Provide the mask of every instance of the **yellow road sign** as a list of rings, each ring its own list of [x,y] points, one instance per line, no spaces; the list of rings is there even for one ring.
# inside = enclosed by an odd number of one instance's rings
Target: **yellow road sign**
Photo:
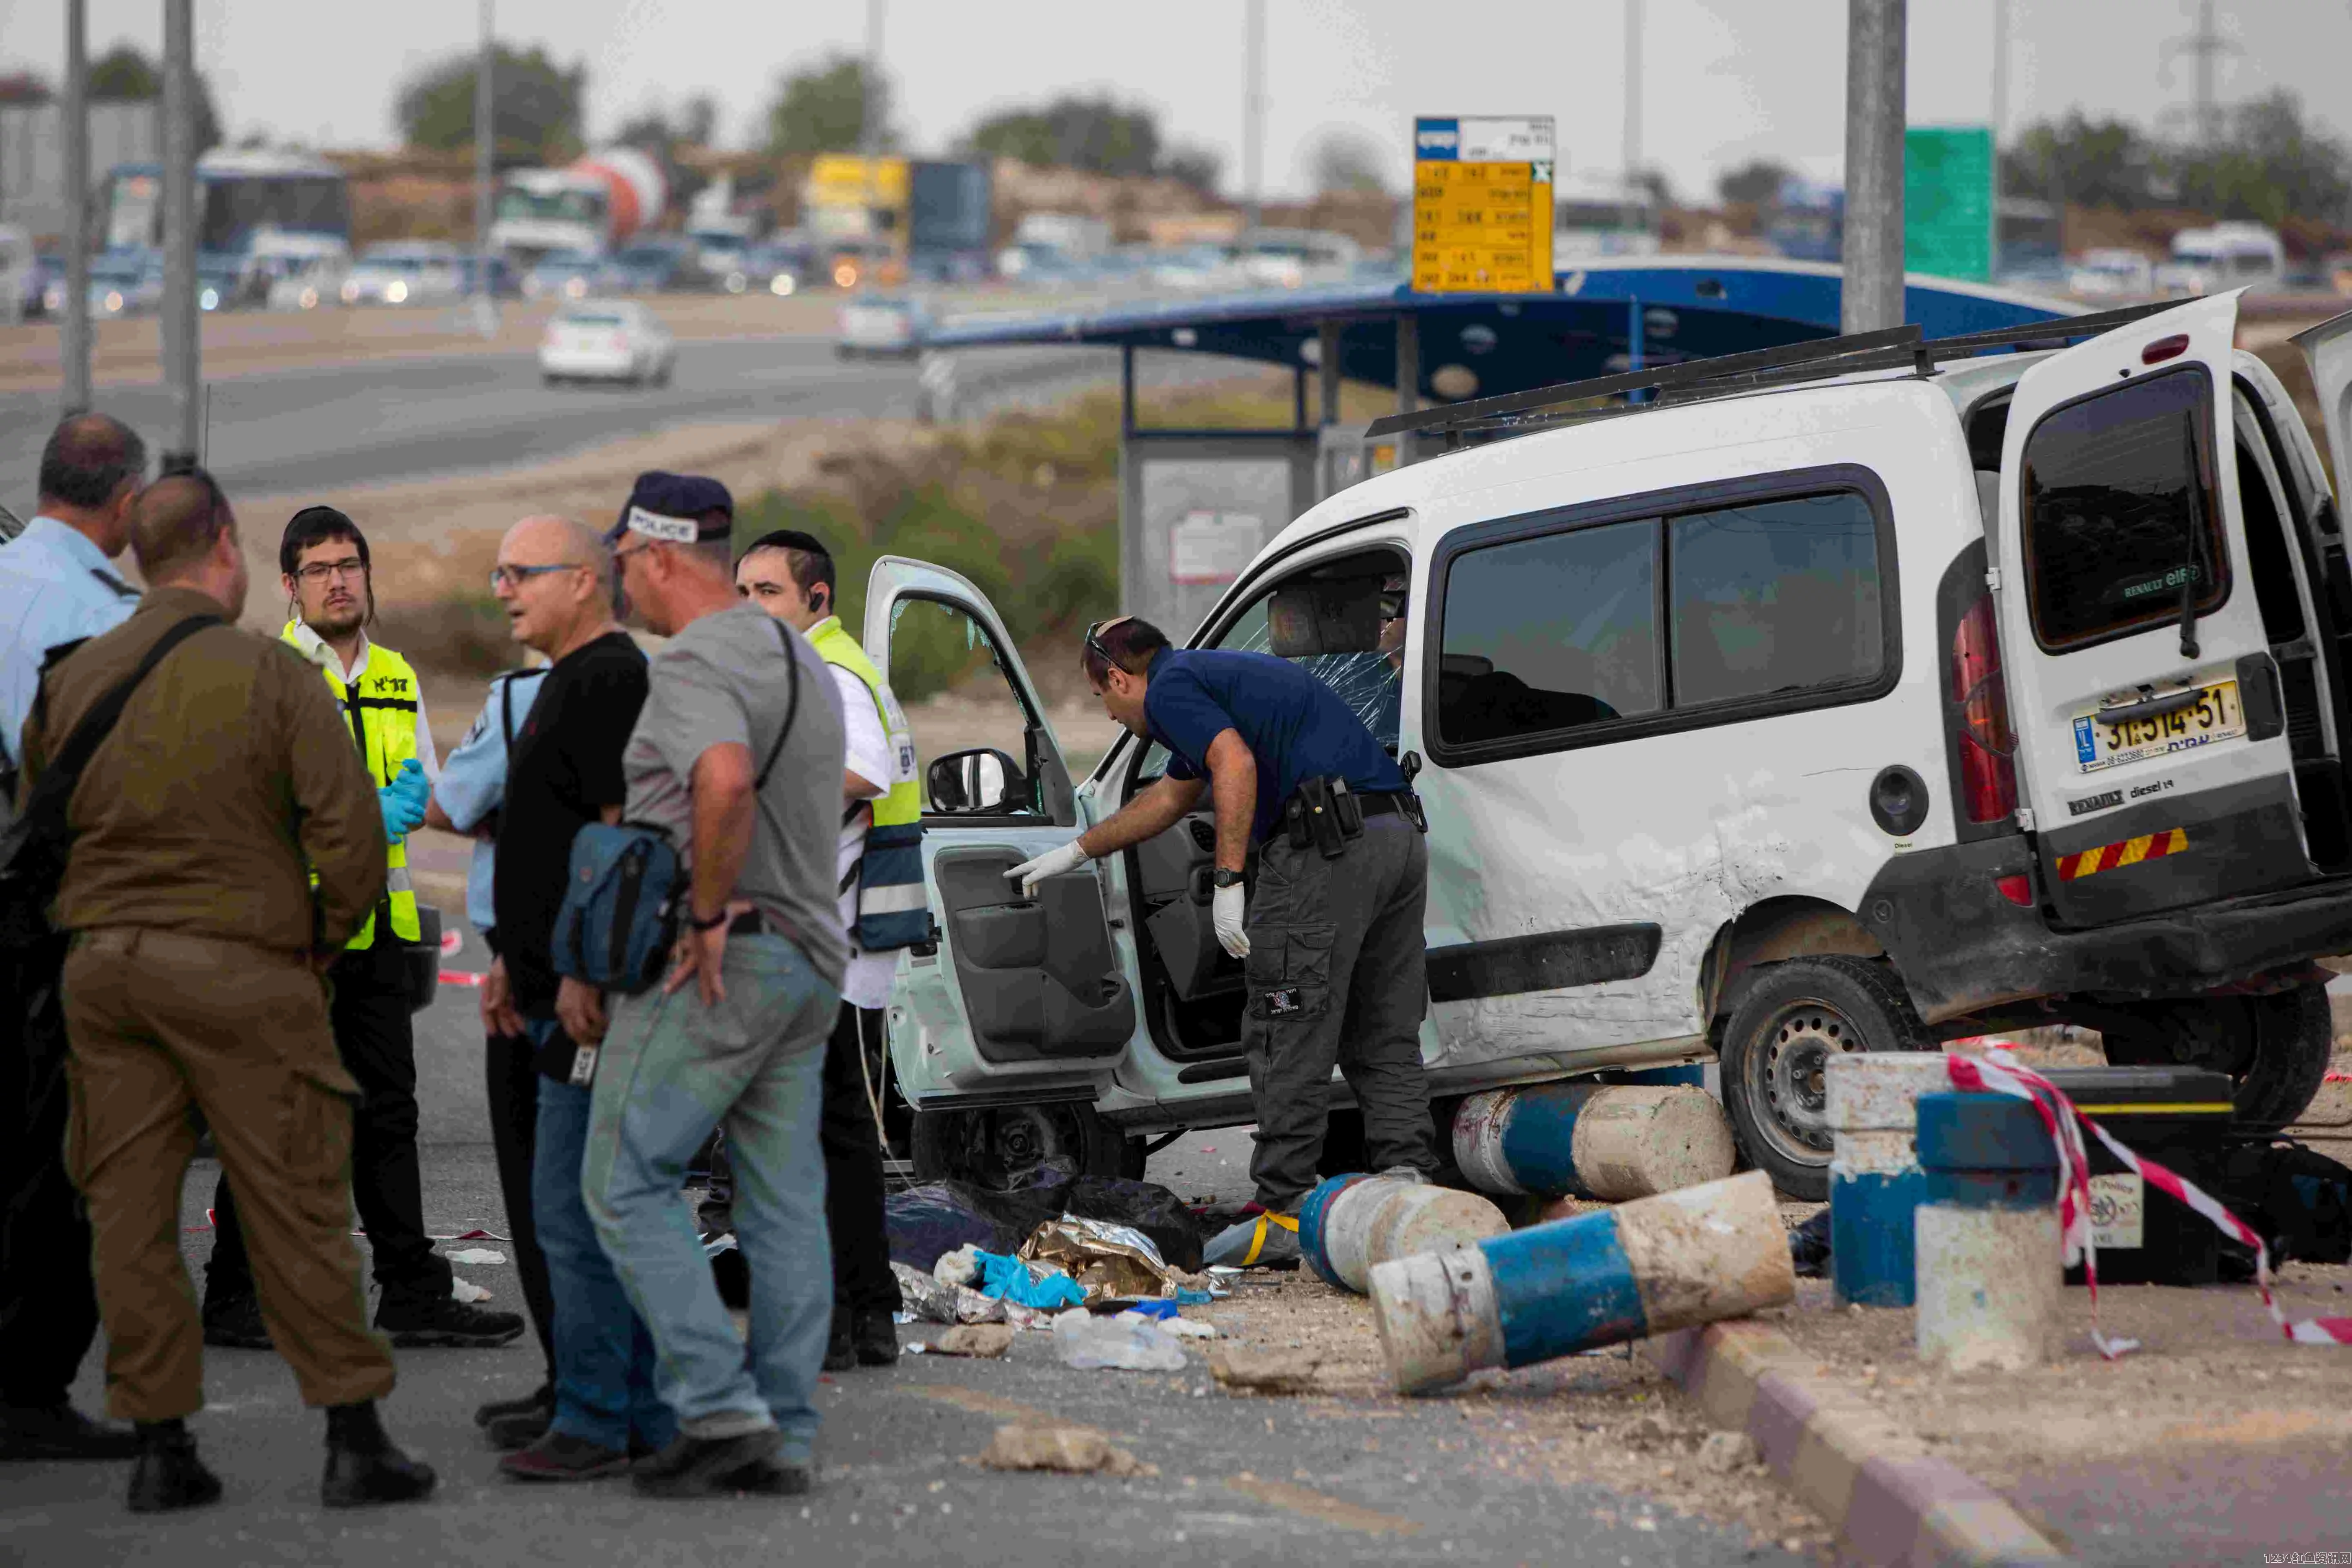
[[[1413,289],[1424,292],[1537,291],[1550,289],[1554,137],[1550,117],[1490,118],[1422,118],[1415,121]]]

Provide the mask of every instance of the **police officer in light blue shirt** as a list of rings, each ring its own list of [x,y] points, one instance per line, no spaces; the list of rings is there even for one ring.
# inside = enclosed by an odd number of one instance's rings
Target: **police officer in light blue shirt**
[[[110,630],[130,616],[141,595],[111,565],[129,545],[131,503],[142,486],[145,446],[135,433],[105,414],[88,413],[67,417],[53,432],[39,459],[37,512],[19,536],[0,548],[0,751],[11,794],[24,726],[35,700],[43,662],[53,648]]]
[[[62,1024],[56,1015],[54,988],[9,959],[0,960],[0,1193],[11,1213],[0,1234],[0,1460],[130,1458],[137,1450],[133,1433],[91,1421],[68,1402],[68,1391],[100,1323],[89,1268],[90,1230],[63,1163]],[[10,812],[24,727],[37,693],[42,664],[52,649],[111,629],[130,616],[140,596],[110,564],[129,543],[131,506],[143,478],[145,446],[131,430],[104,415],[81,413],[60,423],[44,448],[38,470],[38,513],[21,534],[0,548],[0,822]]]

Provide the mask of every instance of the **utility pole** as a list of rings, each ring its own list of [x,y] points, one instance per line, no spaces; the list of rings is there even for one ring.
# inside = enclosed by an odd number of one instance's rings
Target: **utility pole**
[[[474,110],[476,195],[475,207],[477,261],[475,315],[477,332],[485,339],[494,335],[499,323],[492,289],[490,233],[494,208],[495,88],[495,50],[494,0],[480,0],[478,48]]]
[[[2222,112],[2217,95],[2217,65],[2222,58],[2243,52],[2238,45],[2225,37],[2216,26],[2214,0],[2199,0],[2197,26],[2194,33],[2165,42],[2161,50],[2168,86],[2170,61],[2180,53],[2193,56],[2195,67],[2194,103],[2190,112],[2194,135],[2200,149],[2209,149],[2221,142],[2222,132]]]
[[[164,294],[162,311],[163,371],[174,415],[163,462],[200,459],[200,344],[195,256],[196,205],[192,0],[164,0],[163,120],[163,199]]]
[[[2009,73],[2010,0],[1993,0],[1993,49],[1990,127],[1992,150],[1990,256],[1994,275],[1998,278],[2001,269],[2000,212],[2002,190],[2001,152],[2008,113]],[[2063,237],[2063,211],[2061,207],[2059,219]]]
[[[1624,0],[1624,112],[1622,148],[1622,158],[1625,182],[1631,186],[1639,174],[1642,166],[1642,96],[1643,76],[1642,49],[1642,0]]]
[[[67,63],[62,98],[64,183],[67,188],[66,279],[60,334],[63,413],[71,414],[87,409],[91,404],[91,329],[88,306],[90,181],[88,101],[87,0],[67,0]]]
[[[861,68],[860,148],[865,190],[865,205],[869,240],[880,240],[878,163],[883,121],[879,104],[884,90],[882,67],[885,0],[866,0],[866,47]],[[856,272],[859,289],[868,287],[879,262],[870,251]],[[906,220],[911,221],[912,195],[910,183]]]
[[[1255,231],[1261,224],[1263,145],[1265,109],[1265,19],[1264,0],[1244,0],[1245,11],[1244,62],[1245,71],[1243,151],[1243,176],[1247,230]]]
[[[1906,120],[1906,0],[1849,0],[1845,198],[1843,241],[1842,331],[1850,334],[1896,326],[1904,320],[1904,138]]]

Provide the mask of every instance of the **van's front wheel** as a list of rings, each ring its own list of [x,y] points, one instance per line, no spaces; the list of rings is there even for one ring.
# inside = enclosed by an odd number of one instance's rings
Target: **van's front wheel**
[[[1084,1102],[1050,1102],[1034,1105],[918,1111],[912,1117],[909,1142],[914,1175],[921,1182],[953,1180],[992,1190],[1010,1190],[1047,1160],[1066,1160],[1082,1174],[1125,1176],[1129,1142]]]
[[[1827,1198],[1832,1140],[1826,1118],[1825,1066],[1831,1056],[1844,1052],[1934,1049],[1935,1041],[1921,1024],[1899,982],[1887,964],[1857,957],[1834,955],[1773,963],[1760,971],[1727,1022],[1721,1047],[1721,1080],[1725,1103],[1744,1151],[1780,1190],[1794,1197],[1817,1201]]]

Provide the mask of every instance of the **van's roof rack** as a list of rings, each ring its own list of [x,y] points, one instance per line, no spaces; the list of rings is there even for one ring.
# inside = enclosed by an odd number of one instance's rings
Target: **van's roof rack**
[[[1383,417],[1367,427],[1370,439],[1404,431],[1454,434],[1527,428],[1647,408],[1654,404],[1615,404],[1577,409],[1571,405],[1646,390],[1667,401],[1682,401],[1883,369],[1911,368],[1925,375],[1938,363],[1999,349],[2055,346],[2107,331],[2177,306],[2180,301],[2162,300],[2121,309],[1927,341],[1916,324],[1809,341],[1772,348],[1678,363]]]

